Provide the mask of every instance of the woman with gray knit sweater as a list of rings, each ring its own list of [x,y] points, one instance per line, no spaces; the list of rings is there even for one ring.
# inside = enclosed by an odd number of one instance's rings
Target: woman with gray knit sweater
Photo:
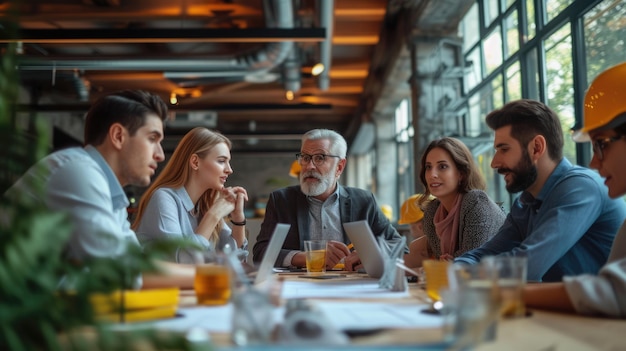
[[[417,200],[420,204],[424,203],[424,231],[428,245],[428,253],[431,258],[443,260],[451,260],[465,252],[480,246],[491,238],[498,230],[504,222],[505,214],[501,207],[494,203],[485,192],[486,186],[485,181],[480,173],[469,149],[459,139],[445,137],[431,142],[426,149],[421,160],[420,178],[425,190],[424,194]],[[437,198],[428,202],[431,195]]]

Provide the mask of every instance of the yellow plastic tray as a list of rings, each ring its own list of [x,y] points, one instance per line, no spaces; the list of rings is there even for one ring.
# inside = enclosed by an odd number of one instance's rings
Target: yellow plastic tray
[[[109,313],[97,315],[98,320],[113,322],[136,322],[145,321],[164,318],[171,318],[176,314],[177,308],[176,304],[171,306],[165,306],[147,309],[137,310],[133,310],[125,311],[123,320],[120,313]]]
[[[96,314],[108,314],[113,312],[117,313],[121,307],[123,294],[124,310],[128,312],[135,310],[139,310],[154,309],[158,307],[168,307],[177,306],[179,301],[179,288],[169,288],[167,289],[151,289],[132,291],[117,291],[110,294],[95,294],[91,296],[91,302]]]

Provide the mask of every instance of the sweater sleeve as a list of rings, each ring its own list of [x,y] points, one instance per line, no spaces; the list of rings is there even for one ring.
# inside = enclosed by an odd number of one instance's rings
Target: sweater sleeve
[[[481,246],[495,235],[504,222],[506,216],[500,207],[492,201],[484,191],[478,190],[473,190],[464,195],[461,210],[461,226],[459,234],[459,244],[454,256],[457,257],[466,252]]]

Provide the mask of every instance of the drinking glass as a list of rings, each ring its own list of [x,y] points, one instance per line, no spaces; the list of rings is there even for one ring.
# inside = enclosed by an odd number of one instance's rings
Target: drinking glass
[[[327,240],[305,240],[304,245],[306,256],[306,263],[307,271],[308,275],[323,275],[326,271],[326,262],[325,264],[327,245]]]
[[[223,254],[214,254],[210,262],[204,262],[196,263],[195,271],[194,286],[198,304],[207,305],[222,305],[228,303],[231,297],[232,291],[232,282],[231,271],[226,258]]]
[[[498,274],[497,284],[499,289],[501,302],[500,315],[504,317],[520,317],[525,316],[525,305],[523,301],[523,289],[526,283],[527,277],[527,257],[502,256],[495,257],[485,257],[484,262],[492,262]]]
[[[441,303],[437,303],[441,301],[440,290],[448,287],[448,268],[451,263],[448,261],[444,261],[428,259],[423,261],[423,265],[426,282],[426,292],[433,304],[434,309],[437,310]]]

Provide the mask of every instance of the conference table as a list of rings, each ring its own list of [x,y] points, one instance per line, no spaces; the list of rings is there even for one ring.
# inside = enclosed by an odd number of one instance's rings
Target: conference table
[[[353,289],[363,286],[369,288],[378,282],[361,273],[346,274],[337,279],[323,280],[300,279],[301,273],[278,274],[278,284],[282,285],[277,308],[284,308],[286,299],[295,297],[337,309],[334,319],[337,319],[342,312],[341,308],[349,308],[353,306],[364,313],[372,313],[382,306],[400,307],[405,316],[417,317],[418,322],[404,326],[394,323],[387,327],[383,325],[373,328],[371,332],[358,333],[349,337],[349,348],[371,349],[377,346],[384,350],[403,349],[449,349],[451,344],[443,341],[443,328],[435,321],[442,316],[419,316],[424,307],[429,303],[422,284],[416,283],[408,283],[408,291],[394,293],[390,292],[370,295],[353,293],[357,290],[348,291],[349,296],[341,296],[325,293],[319,296],[304,294],[300,296],[293,295],[293,286],[298,286],[298,291],[309,291],[302,287],[308,284],[316,284],[324,288],[326,292],[332,291],[333,287],[347,284]],[[481,343],[474,349],[481,350],[621,350],[626,349],[623,335],[626,331],[626,320],[586,317],[548,311],[532,310],[529,316],[515,319],[502,319],[498,321],[495,340]],[[215,307],[197,306],[194,291],[185,290],[180,292],[179,308],[183,313],[209,311]],[[228,330],[214,330],[208,329],[212,341],[218,348],[235,349]],[[154,322],[155,328],[176,325],[177,321]],[[367,318],[358,317],[366,324],[377,321],[367,321]],[[380,318],[372,315],[373,320]]]

